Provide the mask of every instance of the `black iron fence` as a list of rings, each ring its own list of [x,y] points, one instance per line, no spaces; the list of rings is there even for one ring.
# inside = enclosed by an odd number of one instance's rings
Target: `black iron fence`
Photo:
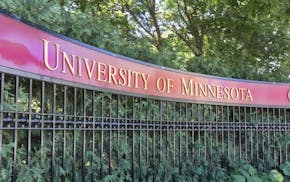
[[[27,170],[42,169],[43,179],[54,181],[98,181],[107,175],[118,172],[117,168],[121,166],[124,170],[117,175],[124,177],[129,176],[134,180],[147,181],[156,180],[160,161],[166,160],[170,166],[177,167],[181,171],[183,161],[197,161],[203,159],[210,161],[214,159],[216,155],[226,156],[233,160],[246,160],[255,164],[264,163],[271,163],[278,164],[289,160],[290,149],[289,145],[290,133],[290,108],[275,108],[229,105],[216,105],[141,97],[113,93],[75,84],[62,82],[54,79],[48,80],[36,75],[31,76],[19,71],[11,75],[12,71],[1,67],[0,80],[0,149],[1,153],[0,168],[5,168],[8,176],[15,182],[20,174],[26,174]],[[31,166],[28,168],[23,170],[23,166]]]

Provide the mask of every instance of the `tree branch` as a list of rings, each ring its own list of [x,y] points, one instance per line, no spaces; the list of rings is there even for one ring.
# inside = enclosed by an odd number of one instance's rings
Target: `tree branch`
[[[136,23],[147,33],[154,39],[155,38],[154,34],[151,33],[139,20],[135,14],[131,11],[130,7],[126,1],[127,0],[123,1],[127,10],[133,18]]]

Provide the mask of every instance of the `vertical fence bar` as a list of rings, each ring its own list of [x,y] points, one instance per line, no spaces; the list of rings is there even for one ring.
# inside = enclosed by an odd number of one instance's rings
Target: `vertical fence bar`
[[[76,181],[76,139],[77,141],[76,134],[76,129],[77,113],[77,89],[78,88],[74,87],[74,93],[73,106],[74,112],[73,110],[74,114],[73,112],[74,120],[73,118],[74,123],[73,126],[74,124],[73,133],[73,177],[72,175],[73,179],[72,181]]]
[[[265,148],[264,143],[265,140],[264,137],[265,130],[264,125],[265,127],[264,123],[265,125],[264,118],[264,108],[261,108],[261,122],[259,123],[261,123],[263,127],[262,126],[262,131],[260,132],[261,134],[262,139],[261,137],[262,145],[262,157],[263,163],[265,159],[264,156],[265,156],[264,149]]]
[[[52,146],[51,150],[52,154],[51,165],[51,181],[54,181],[55,177],[55,133],[56,125],[55,127],[56,113],[56,84],[53,84],[53,119],[52,136]]]
[[[165,110],[166,114],[166,120],[165,118],[166,122],[166,126],[167,124],[166,129],[166,158],[164,159],[169,160],[169,136],[170,138],[169,133],[169,107],[168,109],[169,105],[167,100],[166,102],[166,107],[165,105],[166,109],[165,108],[166,112]]]
[[[2,154],[2,150],[3,134],[3,110],[4,94],[4,81],[5,75],[4,73],[0,73],[1,74],[0,77],[1,81],[0,88],[0,154]],[[2,167],[2,155],[0,155],[0,167]]]
[[[108,102],[109,108],[109,124],[110,122],[109,127],[109,174],[112,174],[112,94],[109,94],[109,104]]]
[[[158,103],[159,107],[159,162],[161,162],[162,158],[162,146],[163,148],[162,144],[163,146],[162,137],[162,131],[163,115],[163,111],[162,107],[163,105],[163,101],[159,101],[159,105]]]
[[[245,134],[244,138],[245,136],[245,145],[244,143],[245,147],[245,159],[247,162],[248,158],[248,142],[247,131],[248,133],[247,126],[247,122],[248,124],[247,117],[247,107],[244,107],[244,120],[245,126],[244,124],[245,129],[244,136]]]
[[[191,122],[192,122],[191,124],[192,128],[191,133],[192,139],[191,137],[192,141],[191,143],[192,147],[192,162],[194,162],[195,153],[193,152],[195,152],[194,147],[195,143],[194,141],[195,139],[194,134],[195,136],[194,128],[195,120],[194,118],[196,114],[194,111],[195,111],[194,108],[195,106],[196,108],[195,104],[192,104],[191,111],[192,109],[192,118]]]
[[[255,111],[255,119],[254,121],[256,126],[255,127],[256,133],[255,131],[256,135],[256,162],[260,161],[259,160],[259,146],[260,148],[259,139],[259,133],[257,125],[258,120],[259,121],[258,109],[256,106]]]
[[[209,141],[210,139],[209,144],[210,142],[209,149],[209,155],[210,153],[209,160],[213,159],[212,158],[213,142],[213,128],[210,126],[213,126],[213,124],[217,124],[214,117],[214,119],[211,119],[215,116],[214,115],[216,112],[213,111],[213,107],[215,107],[216,110],[214,111],[217,111],[217,106],[211,105],[209,105],[209,117],[207,123],[208,121],[209,131]],[[217,130],[215,130],[215,133],[217,137]],[[218,150],[217,152],[219,152]]]
[[[198,114],[197,112],[198,118],[198,146],[202,146],[201,145],[201,134],[200,131],[201,133],[200,128],[201,118],[200,117],[201,113],[200,112],[200,103],[199,105],[198,103],[197,108]],[[201,151],[200,147],[198,147],[198,158],[202,157],[201,156]]]
[[[152,118],[154,123],[153,124],[153,181],[157,180],[156,179],[156,169],[155,171],[156,167],[156,160],[155,162],[156,148],[155,149],[156,145],[155,136],[156,132],[155,134],[156,128],[156,118],[154,110],[153,111],[153,118]],[[154,105],[155,107],[155,102],[153,102],[155,100],[152,100],[152,101]]]
[[[230,131],[228,127],[227,130],[227,154],[230,159],[230,147],[229,149],[230,141]],[[227,124],[229,127],[230,123],[230,115],[229,106],[227,106]]]
[[[206,140],[207,136],[207,131],[206,127],[203,126],[207,123],[208,123],[206,116],[208,107],[207,105],[202,105],[203,111],[202,118],[203,116],[202,120],[203,124],[202,131],[203,129],[203,138],[204,148],[203,146],[204,150],[204,158],[206,161],[207,157],[207,138]]]
[[[124,117],[125,123],[125,142],[127,146],[128,143],[128,120],[127,122],[128,114],[128,98],[129,97],[125,96],[125,113]],[[128,160],[128,151],[126,148],[125,155],[126,160]]]
[[[68,119],[67,114],[67,86],[64,86],[63,101],[63,112],[64,116],[63,117],[64,127],[62,131],[63,135],[63,146],[62,155],[63,153],[62,160],[62,167],[65,171],[67,167],[66,166],[66,137],[67,123]],[[65,180],[65,176],[63,174],[62,178],[62,182],[66,181]]]
[[[33,85],[32,79],[29,79],[29,91],[28,98],[29,96],[28,109],[29,114],[28,119],[28,128],[29,126],[27,140],[28,140],[27,151],[27,165],[30,165],[31,149],[31,121],[32,115],[31,117],[32,113],[31,114],[32,110],[32,107],[31,109],[32,103],[32,83]]]
[[[234,125],[233,128],[233,133],[232,131],[233,135],[233,158],[235,161],[236,155],[236,131]],[[235,106],[232,106],[232,125],[236,124],[235,115],[236,114],[235,111]]]
[[[252,107],[250,107],[250,120],[251,124],[250,135],[250,149],[251,161],[253,162],[254,155],[253,157],[254,154],[253,153],[253,139],[254,141],[253,136],[253,122],[252,111]]]
[[[215,132],[215,140],[217,136],[218,138],[218,132],[217,127],[216,127],[215,131],[214,131],[212,126],[214,125],[217,126],[216,124],[217,124],[217,105],[210,105],[209,108],[209,132],[210,138],[209,136],[210,142],[209,150],[210,155],[210,159],[211,161],[213,154],[212,156],[213,152],[213,147],[214,143],[217,145],[217,143],[213,141],[214,136],[213,131],[214,133]],[[217,147],[216,149],[218,149]],[[219,152],[218,150],[217,152]]]
[[[222,116],[222,106],[221,108],[220,115],[219,112],[219,106],[217,105],[215,105],[214,119],[213,122],[215,122],[216,126],[215,135],[215,149],[218,149],[219,141],[220,130],[218,126],[219,123],[221,122],[220,119]],[[213,150],[211,147],[211,157],[212,155],[212,150]],[[219,153],[221,152],[219,151],[218,151]]]
[[[95,172],[94,168],[95,158],[95,140],[96,120],[95,111],[96,113],[95,99],[95,95],[96,93],[93,89],[92,94],[92,125],[93,123],[92,128],[92,147],[91,164],[91,182],[93,182],[95,178]]]
[[[134,125],[135,119],[135,97],[132,97],[132,121],[130,122],[132,126],[132,152],[131,156],[132,154],[131,158],[132,157],[131,162],[131,166],[132,178],[134,182],[135,176],[134,164],[135,156],[135,144],[134,146],[135,138],[135,129]]]
[[[100,148],[100,166],[101,164],[100,169],[100,177],[102,180],[103,176],[103,164],[104,166],[103,161],[104,143],[104,103],[105,105],[104,100],[104,94],[102,91],[101,96],[101,126],[100,141],[101,139],[100,143],[101,141]]]
[[[139,124],[139,167],[138,165],[139,169],[139,181],[142,181],[142,162],[141,164],[142,160],[142,135],[143,121],[143,117],[142,119],[141,114],[142,100],[143,99],[139,98],[139,109],[138,113],[139,117],[138,116]]]
[[[117,131],[117,148],[120,148],[120,96],[118,93],[117,98],[117,124],[118,122]],[[120,154],[121,153],[117,152],[117,167],[119,164],[120,158]]]
[[[19,77],[17,76],[16,75],[15,92],[15,120],[14,124],[15,122],[14,137],[14,146],[13,163],[13,175],[12,180],[13,182],[16,181],[17,171],[17,149],[18,141],[17,143],[18,133],[18,106],[17,99],[18,101],[19,84]]]
[[[128,143],[128,124],[127,120],[128,116],[128,99],[126,95],[125,97],[125,113],[124,117],[125,123],[125,142],[127,146]],[[126,149],[125,153],[125,157],[128,161],[128,152]]]
[[[176,122],[176,110],[175,112],[176,106],[176,102],[173,102],[174,113],[173,116],[173,165],[175,169],[176,163],[176,135],[175,137],[176,133],[176,126],[175,128]]]
[[[147,167],[148,165],[149,167],[149,118],[148,111],[150,106],[151,108],[151,105],[149,105],[149,101],[147,97],[146,99],[146,103],[147,103],[145,116],[146,126],[147,124],[146,129],[146,169],[145,167],[146,173],[146,181],[148,181],[148,176],[149,178],[148,171],[149,171]]]
[[[241,109],[239,105],[238,110],[238,115],[239,129],[239,160],[241,160],[242,156],[242,135],[241,131],[242,133],[241,128]]]
[[[41,117],[40,121],[41,123],[40,136],[40,140],[41,156],[47,157],[43,155],[45,154],[44,153],[42,149],[43,149],[44,145],[44,112],[45,98],[44,100],[45,96],[45,82],[43,81],[41,81]]]
[[[41,83],[41,130],[40,132],[41,138],[40,145],[42,149],[44,146],[44,113],[45,97],[45,83],[43,80]]]
[[[267,144],[268,148],[267,146],[268,150],[268,162],[269,160],[268,165],[270,165],[269,162],[270,164],[269,158],[270,160],[270,154],[271,156],[270,152],[271,150],[270,145],[271,147],[270,143],[271,145],[270,140],[270,118],[269,107],[267,107],[267,132],[268,130],[267,137]]]
[[[277,161],[276,156],[276,149],[277,145],[276,138],[276,126],[275,128],[276,120],[276,115],[275,108],[271,108],[273,109],[273,121],[272,122],[274,126],[273,127],[273,131],[274,145],[274,151],[273,155],[274,161]]]
[[[284,126],[285,126],[284,130],[285,128],[284,133],[284,138],[288,137],[287,136],[287,132],[289,132],[289,128],[287,128],[287,110],[288,109],[284,108]],[[285,161],[288,161],[288,142],[285,142]]]
[[[224,155],[224,122],[225,124],[224,117],[224,106],[221,106],[221,116],[222,120],[221,118],[222,125],[221,130],[222,138],[222,142],[221,140],[222,144],[222,155]]]
[[[178,124],[180,125],[179,136],[179,172],[181,175],[181,170],[182,170],[181,166],[182,160],[182,137],[181,126],[182,128],[181,119],[181,115],[182,117],[181,112],[181,104],[179,101],[179,115]]]
[[[83,127],[82,130],[83,128],[82,135],[82,181],[85,181],[86,172],[85,168],[86,158],[86,119],[87,121],[86,112],[86,89],[83,89],[83,96],[82,94],[83,102],[83,121],[82,119],[83,123]]]
[[[188,116],[188,103],[185,103],[185,119],[186,127],[185,131],[186,135],[186,142],[185,143],[186,147],[185,151],[186,149],[186,160],[190,159],[189,158],[188,155],[189,157],[188,150],[188,121],[189,123]]]
[[[282,132],[281,123],[282,125],[281,119],[282,121],[281,114],[281,110],[282,109],[278,108],[278,118],[279,124],[278,122],[279,126],[279,138],[282,139]],[[283,161],[282,152],[282,148],[280,143],[279,146],[279,163],[280,165]]]

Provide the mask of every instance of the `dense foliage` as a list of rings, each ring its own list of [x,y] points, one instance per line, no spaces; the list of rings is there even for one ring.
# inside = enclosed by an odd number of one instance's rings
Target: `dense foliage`
[[[275,182],[290,181],[290,163],[286,162],[274,168],[268,168],[265,166],[255,167],[246,161],[234,160],[229,159],[228,157],[217,152],[213,151],[214,158],[210,160],[206,160],[201,158],[194,161],[190,160],[185,160],[177,165],[173,165],[165,156],[161,159],[157,159],[157,164],[153,164],[151,160],[147,163],[144,158],[141,162],[143,167],[141,168],[138,167],[138,161],[134,162],[135,169],[135,182],[140,177],[145,181],[153,181],[153,173],[156,181],[190,181],[194,182],[201,181],[224,181],[243,182],[247,181],[260,182]],[[116,167],[113,166],[113,171],[109,173],[109,163],[107,154],[101,159],[98,151],[93,155],[90,150],[85,153],[85,180],[102,181],[106,182],[123,181],[133,181],[131,174],[131,159],[129,155],[131,154],[130,147],[126,142],[121,145],[113,142],[113,146],[119,146],[118,151],[113,151],[115,156],[119,151],[120,156],[125,156],[118,163]],[[23,144],[18,147],[17,151],[17,181],[49,181],[50,177],[51,163],[51,156],[50,151],[52,143],[47,142],[44,147],[35,146],[32,151],[32,159],[28,165],[26,162],[26,150]],[[71,181],[73,173],[73,150],[73,141],[68,139],[73,137],[72,133],[66,134],[67,140],[66,148],[66,157],[65,168],[62,164],[62,155],[57,155],[53,166],[55,171],[55,179],[59,182],[62,178],[66,181]],[[13,167],[13,149],[14,143],[4,145],[1,153],[2,163],[0,170],[0,181],[10,181]],[[82,132],[77,132],[76,137],[77,149],[77,159],[75,162],[75,181],[82,181],[82,157],[81,155],[82,147],[81,143],[82,139]],[[58,144],[62,144],[63,133],[58,132],[56,138]],[[62,145],[56,145],[56,153],[62,154]],[[47,138],[52,136],[47,132],[45,136]],[[25,131],[18,134],[25,136]],[[114,160],[110,163],[116,165],[116,161]],[[99,172],[102,167],[102,177]],[[136,142],[140,139],[136,137]],[[94,155],[93,161],[90,159]],[[139,137],[145,137],[144,134]],[[121,139],[125,141],[126,137]],[[85,147],[91,147],[90,145]]]
[[[173,1],[169,0],[163,1],[147,0],[143,1],[135,0],[110,0],[106,1],[94,0],[87,1],[79,0],[5,0],[0,2],[0,7],[24,18],[60,33],[98,47],[124,55],[153,63],[195,72],[237,78],[260,80],[290,82],[289,40],[289,1],[285,0],[264,0],[257,2],[253,1],[209,0],[200,0],[196,1],[186,0]]]

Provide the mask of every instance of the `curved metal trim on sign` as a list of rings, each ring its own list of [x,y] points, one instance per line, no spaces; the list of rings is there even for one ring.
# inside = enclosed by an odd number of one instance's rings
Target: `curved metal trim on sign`
[[[34,24],[1,10],[0,13],[0,71],[7,70],[17,70],[21,73],[28,73],[32,75],[39,75],[40,77],[58,79],[64,82],[79,84],[108,91],[117,92],[146,97],[202,103],[234,105],[282,107],[290,108],[290,83],[273,83],[217,77],[213,76],[186,72],[159,66],[143,62],[100,49],[56,33]]]

